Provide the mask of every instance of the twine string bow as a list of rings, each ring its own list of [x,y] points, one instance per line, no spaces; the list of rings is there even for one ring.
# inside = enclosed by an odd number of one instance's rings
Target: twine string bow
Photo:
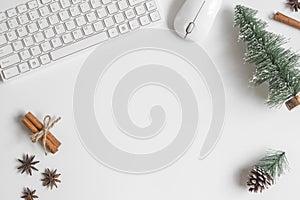
[[[50,118],[52,117],[48,115],[44,117],[43,123],[43,127],[40,131],[35,133],[30,136],[31,141],[35,143],[39,141],[42,137],[42,142],[45,153],[47,156],[46,140],[47,142],[47,134],[48,134],[50,129],[62,118],[60,117],[58,118],[51,123],[52,118]]]

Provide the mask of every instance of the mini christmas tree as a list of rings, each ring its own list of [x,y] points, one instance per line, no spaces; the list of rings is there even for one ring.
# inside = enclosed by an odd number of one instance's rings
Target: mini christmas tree
[[[253,63],[257,66],[251,82],[256,86],[266,83],[269,85],[269,94],[267,104],[271,107],[276,107],[286,103],[287,108],[291,110],[300,104],[300,83],[299,56],[288,49],[284,49],[282,46],[286,41],[285,37],[266,31],[267,23],[255,17],[257,11],[238,4],[235,9],[234,25],[240,27],[239,35],[239,39],[243,40],[247,45],[247,52],[245,56],[245,61],[248,63]]]

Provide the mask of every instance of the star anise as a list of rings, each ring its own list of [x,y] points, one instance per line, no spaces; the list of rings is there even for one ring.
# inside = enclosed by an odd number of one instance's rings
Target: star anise
[[[39,170],[32,165],[34,165],[40,162],[38,161],[33,161],[35,157],[36,156],[30,156],[30,158],[28,154],[24,155],[23,156],[23,160],[19,159],[17,160],[22,163],[18,168],[21,172],[22,175],[25,171],[28,174],[32,175],[32,170],[38,171]]]
[[[288,0],[290,1],[286,4],[290,5],[291,9],[296,11],[297,13],[299,8],[300,10],[300,2],[297,0]]]
[[[54,185],[57,189],[57,185],[56,182],[62,182],[58,179],[61,174],[57,174],[57,169],[53,170],[51,170],[48,168],[47,168],[44,173],[42,173],[44,177],[41,181],[43,181],[43,186],[50,187],[51,191]]]
[[[36,190],[31,190],[28,188],[24,188],[23,194],[24,195],[20,197],[23,198],[26,200],[34,200],[35,198],[39,198],[38,197],[36,194],[35,196]]]

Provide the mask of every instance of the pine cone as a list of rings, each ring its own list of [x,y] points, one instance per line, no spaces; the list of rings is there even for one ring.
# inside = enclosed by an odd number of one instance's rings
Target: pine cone
[[[247,184],[250,188],[249,189],[250,192],[256,192],[254,193],[261,192],[265,189],[268,189],[269,185],[270,187],[272,183],[272,178],[269,174],[265,172],[265,170],[259,167],[255,166],[250,172],[249,177]]]

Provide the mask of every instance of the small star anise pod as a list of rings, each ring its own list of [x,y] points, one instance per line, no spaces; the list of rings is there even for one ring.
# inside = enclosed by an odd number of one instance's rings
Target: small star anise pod
[[[44,173],[42,173],[44,177],[41,181],[43,181],[43,186],[45,186],[50,187],[51,191],[54,185],[57,189],[57,185],[56,182],[62,182],[58,179],[61,174],[57,174],[57,169],[53,170],[51,170],[48,168],[47,168]]]
[[[30,158],[28,154],[24,155],[23,156],[23,160],[19,159],[17,160],[22,163],[18,168],[21,172],[22,175],[25,171],[28,174],[32,175],[32,170],[38,171],[39,170],[32,165],[34,165],[40,162],[38,161],[34,161],[33,163],[33,161],[35,157],[36,156],[30,156]]]
[[[25,188],[23,192],[23,196],[20,197],[23,198],[26,200],[34,200],[35,198],[39,198],[38,197],[36,194],[35,196],[36,190],[30,190],[29,188]]]
[[[296,11],[297,13],[299,8],[300,10],[300,2],[297,0],[288,0],[290,1],[286,4],[290,5],[291,9]]]

